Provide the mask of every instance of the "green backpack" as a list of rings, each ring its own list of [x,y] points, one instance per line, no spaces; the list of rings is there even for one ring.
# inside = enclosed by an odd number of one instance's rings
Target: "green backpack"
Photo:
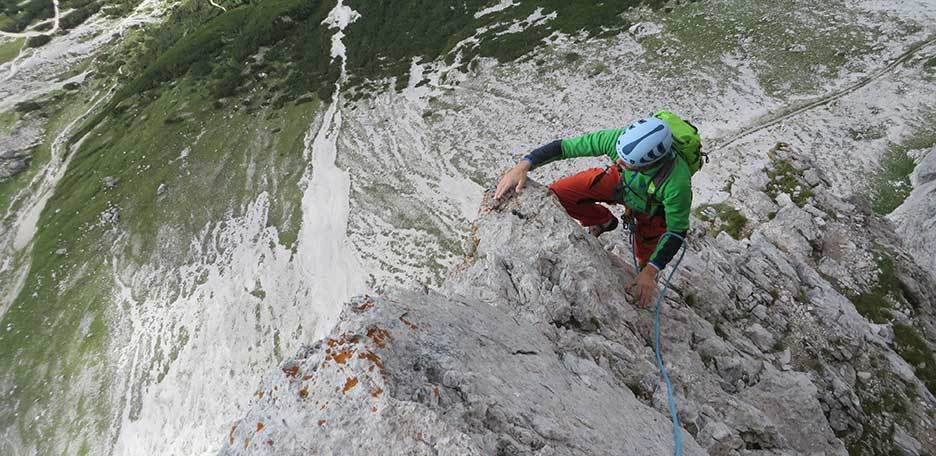
[[[687,163],[691,176],[700,170],[709,157],[701,151],[701,139],[695,126],[670,111],[661,111],[654,114],[655,117],[663,121],[671,128],[673,141],[672,146],[675,151]],[[647,208],[650,208],[656,192],[670,175],[675,161],[670,159],[667,163],[663,164],[653,177],[647,191]]]
[[[701,139],[698,133],[698,129],[689,122],[683,119],[674,113],[667,111],[659,111],[653,116],[663,121],[671,128],[673,140],[673,148],[683,159],[687,164],[690,171],[690,175],[693,175],[701,169],[704,163],[708,161],[707,154],[701,152]]]

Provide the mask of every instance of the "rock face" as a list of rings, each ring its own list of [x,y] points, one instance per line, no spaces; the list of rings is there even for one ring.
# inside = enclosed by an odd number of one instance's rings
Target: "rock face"
[[[35,125],[31,118],[14,122],[8,135],[0,129],[0,181],[18,174],[28,169],[32,156],[32,149],[40,143],[42,133],[42,129]]]
[[[259,391],[254,412],[232,429],[224,454],[508,454],[672,454],[672,432],[669,417],[645,404],[614,374],[619,362],[583,351],[586,333],[580,333],[576,318],[596,324],[624,321],[624,316],[635,314],[613,282],[623,282],[626,273],[614,266],[597,240],[587,237],[540,186],[523,199],[526,213],[541,220],[544,238],[558,241],[546,250],[570,252],[575,257],[556,258],[557,265],[510,256],[517,268],[533,267],[541,283],[510,285],[510,273],[505,271],[498,282],[480,288],[486,296],[397,291],[384,298],[361,298],[347,305],[333,334],[290,361]],[[501,234],[538,229],[516,225],[520,211],[490,212],[490,224],[481,225]],[[519,307],[519,293],[534,293],[552,274],[568,286],[565,294],[558,287],[554,296]],[[472,290],[488,276],[480,258],[475,269],[470,267],[449,282]],[[648,350],[625,325],[615,329],[629,334],[630,347],[614,346],[613,350]],[[706,454],[686,432],[686,455]],[[581,260],[580,270],[562,274],[562,263]],[[598,286],[608,288],[609,294],[594,300]],[[608,268],[609,275],[597,273],[596,267]],[[491,257],[500,269],[510,267]]]
[[[435,293],[397,292],[385,298],[363,298],[355,301],[341,319],[334,335],[285,364],[279,376],[259,392],[257,412],[233,427],[225,454],[440,454],[463,455],[504,454],[611,454],[632,447],[630,454],[662,454],[672,452],[670,420],[640,402],[631,391],[596,361],[557,349],[555,328],[544,328],[518,321],[501,309],[473,301],[462,301]],[[688,436],[687,455],[705,454]]]
[[[262,383],[246,417],[233,424],[221,454],[430,454],[537,455],[672,454],[673,446],[665,393],[652,357],[652,311],[636,308],[625,291],[630,253],[619,231],[595,240],[567,216],[546,188],[533,183],[522,195],[496,207],[486,202],[470,239],[467,257],[437,292],[393,291],[382,297],[361,297],[346,305],[331,336],[299,352]],[[813,168],[787,147],[774,151],[789,175],[770,173],[734,187],[731,201],[750,219],[737,240],[712,225],[695,220],[688,253],[663,307],[662,342],[684,429],[685,455],[803,455],[889,454],[899,451],[926,454],[936,451],[935,403],[924,359],[932,355],[934,286],[927,273],[910,261],[891,225],[856,202],[845,202],[827,192],[822,175],[801,172]],[[796,195],[778,194],[767,180],[795,181]],[[893,270],[881,270],[881,256],[893,257]],[[908,339],[920,344],[908,352]],[[887,289],[891,276],[900,285]],[[881,297],[870,309],[871,296]]]
[[[936,147],[927,153],[914,170],[911,179],[914,188],[905,202],[887,217],[892,219],[898,227],[897,231],[916,260],[922,267],[931,271],[936,270]]]

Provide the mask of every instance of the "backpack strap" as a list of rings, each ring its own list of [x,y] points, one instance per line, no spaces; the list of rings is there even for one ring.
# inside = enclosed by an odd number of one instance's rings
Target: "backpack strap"
[[[671,157],[662,164],[660,168],[657,172],[652,178],[652,182],[654,186],[653,191],[658,188],[662,186],[663,182],[669,177],[674,167],[675,163],[675,157]]]
[[[674,167],[676,161],[674,156],[672,156],[661,165],[660,168],[652,178],[650,185],[647,192],[647,206],[648,211],[651,206],[656,190],[659,189],[670,175]]]

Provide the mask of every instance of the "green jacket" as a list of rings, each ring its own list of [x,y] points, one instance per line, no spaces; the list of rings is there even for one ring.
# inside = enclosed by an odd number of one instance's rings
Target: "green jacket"
[[[623,169],[621,187],[618,193],[621,197],[623,204],[635,211],[648,214],[654,214],[662,203],[667,229],[672,232],[681,233],[688,231],[692,200],[691,175],[688,166],[682,158],[677,155],[676,160],[669,176],[655,192],[648,208],[648,190],[658,167],[640,172]],[[614,163],[618,158],[615,148],[617,139],[624,129],[609,129],[561,140],[561,156],[554,159],[607,155]]]

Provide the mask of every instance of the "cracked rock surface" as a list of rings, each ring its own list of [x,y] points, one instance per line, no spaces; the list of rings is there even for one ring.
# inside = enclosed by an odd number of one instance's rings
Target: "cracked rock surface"
[[[618,231],[596,240],[568,217],[546,188],[532,182],[522,195],[495,207],[488,194],[466,250],[470,253],[439,290],[425,292],[397,290],[378,297],[359,297],[346,305],[331,335],[295,355],[261,383],[246,416],[233,424],[221,454],[672,455],[672,436],[665,393],[652,356],[652,311],[636,308],[624,287],[632,275],[628,245]],[[932,454],[936,449],[936,402],[930,389],[936,387],[925,362],[936,338],[933,311],[936,287],[929,273],[914,262],[890,222],[873,214],[862,201],[843,201],[828,191],[825,176],[788,146],[779,145],[773,153],[793,175],[766,174],[734,186],[728,202],[749,219],[737,240],[711,222],[694,221],[688,254],[663,305],[662,345],[677,397],[686,455],[754,455]],[[796,183],[794,195],[764,192],[770,178]]]

